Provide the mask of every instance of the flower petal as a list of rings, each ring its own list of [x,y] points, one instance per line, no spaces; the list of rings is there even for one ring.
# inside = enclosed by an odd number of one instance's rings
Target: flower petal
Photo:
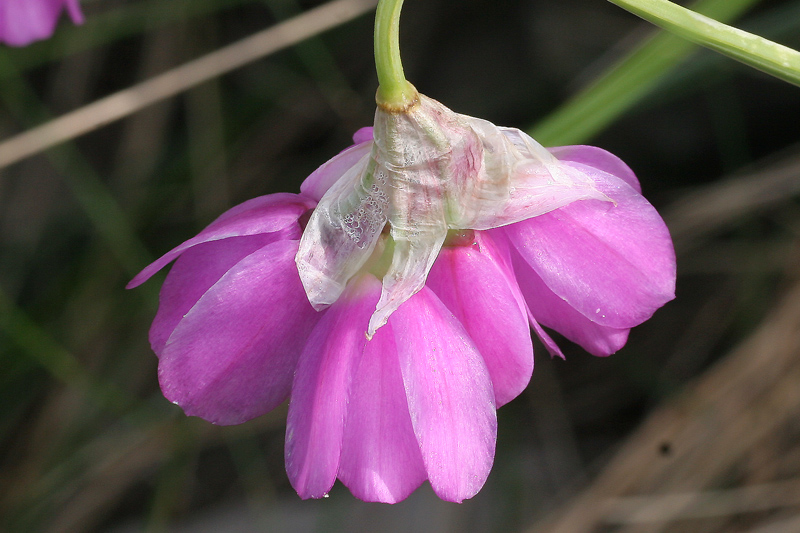
[[[367,274],[351,282],[342,297],[328,309],[309,337],[297,366],[288,413],[285,452],[287,474],[294,488],[302,498],[320,498],[326,495],[335,481],[339,466],[345,417],[348,407],[350,384],[361,359],[366,341],[365,331],[368,318],[377,300],[380,289],[379,281]]]
[[[399,365],[391,321],[367,343],[357,371],[353,380],[345,424],[341,460],[338,476],[357,498],[366,501],[393,503],[403,500],[427,478],[420,450],[413,430]]]
[[[620,329],[603,326],[593,322],[576,310],[565,301],[554,294],[530,266],[515,251],[513,260],[517,279],[527,302],[532,316],[536,322],[556,330],[570,340],[580,345],[593,355],[600,356],[610,355],[623,347],[627,340],[629,329]],[[553,342],[548,338],[541,338],[545,344]],[[559,350],[553,354],[563,358],[563,354]],[[548,349],[553,353],[554,342]]]
[[[17,0],[0,2],[0,40],[12,46],[23,46],[35,41],[50,37],[53,33],[62,10],[64,6],[61,0]],[[79,24],[83,21],[77,0],[69,0],[66,5],[74,23]]]
[[[299,195],[284,193],[278,193],[252,199],[232,208],[221,215],[197,235],[174,248],[146,267],[127,284],[126,288],[131,289],[145,282],[153,275],[188,249],[201,243],[235,237],[275,232],[289,228],[288,238],[300,238],[300,228],[297,224],[298,218],[306,211],[315,205],[312,201]]]
[[[485,363],[461,325],[427,286],[402,305],[391,317],[413,428],[417,438],[431,485],[440,498],[451,501],[460,502],[475,495],[483,485],[491,468],[495,449],[497,425],[493,389]]]
[[[607,151],[595,146],[577,145],[565,146],[548,148],[548,151],[557,157],[562,162],[573,162],[582,164],[586,166],[585,171],[591,173],[593,169],[599,170],[617,177],[623,180],[635,190],[641,194],[641,187],[638,179],[630,168],[621,159]]]
[[[477,347],[487,365],[492,382],[497,406],[502,406],[520,394],[530,380],[533,369],[533,349],[524,301],[512,274],[506,268],[501,253],[486,234],[475,232],[475,243],[470,246],[443,247],[431,271],[426,284],[434,292],[461,323]]]
[[[373,140],[373,126],[367,126],[359,129],[353,134],[353,142],[356,144],[360,144],[369,141]]]
[[[306,300],[293,262],[297,241],[280,241],[268,245],[245,257],[223,275],[197,302],[176,327],[160,354],[159,377],[164,396],[181,406],[188,416],[198,416],[217,424],[237,424],[263,414],[277,406],[289,393],[296,362],[307,334],[316,322],[317,316]]]
[[[668,230],[655,209],[639,194],[621,179],[598,171],[594,177],[599,190],[614,200],[614,204],[592,200],[576,202],[555,211],[506,227],[502,229],[523,258],[555,294],[590,320],[600,325],[618,329],[630,328],[649,318],[655,310],[674,297],[675,279],[675,256]],[[571,166],[584,167],[577,163],[565,163]]]
[[[301,193],[319,201],[330,188],[349,170],[360,162],[366,156],[370,154],[372,147],[372,128],[362,128],[355,133],[354,140],[356,144],[344,150],[322,165],[306,178],[300,187]],[[370,130],[367,138],[365,130]]]
[[[277,241],[282,235],[281,231],[274,233],[232,238],[202,243],[185,251],[174,264],[164,282],[159,295],[159,308],[150,330],[150,340],[153,351],[160,356],[168,339],[178,324],[204,294],[229,270],[240,261],[252,253],[272,242]]]
[[[78,25],[83,24],[84,18],[80,6],[79,0],[65,0],[65,6],[70,17],[74,24]]]
[[[564,360],[565,356],[558,345],[546,331],[542,327],[531,313],[529,309],[527,315],[528,313],[529,322],[532,328],[552,357],[558,357]]]

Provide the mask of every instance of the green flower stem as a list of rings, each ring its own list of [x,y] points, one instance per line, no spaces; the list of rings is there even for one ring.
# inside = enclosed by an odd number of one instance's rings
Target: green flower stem
[[[613,3],[650,22],[686,39],[719,52],[790,83],[800,86],[800,52],[744,31],[734,28],[675,4],[667,0],[608,0]]]
[[[406,108],[416,100],[417,94],[416,90],[405,78],[399,51],[399,21],[403,0],[380,0],[376,12],[374,36],[374,52],[379,85],[376,97],[377,104],[386,109],[394,111],[400,111]]]

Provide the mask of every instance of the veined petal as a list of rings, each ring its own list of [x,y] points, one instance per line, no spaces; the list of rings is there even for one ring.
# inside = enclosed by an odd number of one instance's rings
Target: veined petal
[[[79,25],[84,22],[84,18],[80,8],[79,0],[65,0],[65,6],[68,13],[71,19],[74,24]]]
[[[299,216],[316,205],[316,201],[302,194],[284,193],[274,193],[253,198],[245,201],[227,210],[210,223],[203,231],[216,230],[227,227],[231,224],[244,224],[250,221],[262,232],[276,231],[296,221]]]
[[[440,498],[451,501],[460,502],[475,495],[483,485],[491,468],[495,449],[497,425],[493,389],[487,368],[477,349],[461,325],[431,290],[424,288],[404,304],[392,315],[392,325],[413,426],[431,485]]]
[[[443,247],[426,283],[462,324],[480,352],[488,368],[494,390],[497,407],[504,405],[522,392],[530,380],[534,363],[531,336],[524,301],[512,273],[507,270],[501,252],[485,233],[475,232],[475,244],[468,246]]]
[[[150,340],[153,351],[160,356],[168,339],[178,324],[204,294],[227,272],[247,256],[270,243],[281,239],[283,232],[232,238],[202,243],[185,251],[174,264],[162,286],[159,297],[159,308],[150,330]]]
[[[298,356],[308,333],[319,318],[306,300],[292,259],[297,249],[297,241],[280,241],[268,245],[247,256],[226,272],[197,302],[176,327],[163,349],[159,363],[159,378],[164,396],[181,406],[188,415],[198,416],[217,424],[237,424],[263,414],[277,406],[289,393]]]
[[[338,476],[357,498],[366,501],[393,503],[403,500],[427,478],[426,471],[412,425],[400,370],[391,320],[388,325],[378,331],[366,345],[357,370],[353,379],[345,423],[343,444]]]
[[[625,329],[637,325],[650,317],[655,310],[674,297],[675,277],[675,256],[668,230],[655,209],[639,194],[621,179],[596,170],[595,182],[599,190],[614,200],[614,204],[589,200],[573,203],[558,210],[502,228],[522,257],[556,295],[591,321],[610,328]],[[582,167],[580,163],[564,163],[569,166]]]
[[[356,144],[360,144],[364,142],[371,141],[373,140],[373,126],[367,126],[359,129],[353,134],[353,142]]]
[[[514,252],[514,266],[518,281],[530,309],[532,317],[538,322],[557,331],[573,342],[577,343],[593,355],[606,356],[618,351],[627,341],[629,329],[620,329],[599,325],[577,311],[565,301],[553,293],[538,275],[518,254]],[[556,354],[563,358],[559,350]]]
[[[133,288],[143,283],[162,268],[175,259],[186,250],[201,243],[235,237],[275,232],[294,226],[291,230],[296,238],[300,236],[300,228],[297,224],[298,218],[306,211],[314,206],[314,202],[303,196],[285,193],[278,193],[255,198],[234,207],[224,213],[197,235],[168,252],[145,268],[129,282],[126,288]]]
[[[326,311],[308,339],[297,366],[288,413],[285,450],[286,468],[292,485],[302,498],[320,498],[327,494],[336,479],[342,447],[344,424],[353,376],[360,363],[366,340],[364,333],[368,318],[377,300],[380,288],[379,282],[372,276],[366,275],[352,281],[343,296]]]
[[[372,128],[360,128],[353,137],[356,144],[344,150],[318,168],[304,180],[300,187],[301,193],[319,201],[329,189],[353,167],[357,165],[364,157],[370,154],[372,147]]]

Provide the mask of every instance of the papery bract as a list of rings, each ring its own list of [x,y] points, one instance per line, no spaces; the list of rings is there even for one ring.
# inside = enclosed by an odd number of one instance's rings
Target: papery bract
[[[316,209],[302,238],[297,260],[301,278],[312,305],[319,310],[336,301],[347,281],[367,262],[387,222],[394,247],[391,264],[383,279],[382,294],[370,321],[369,335],[373,334],[401,304],[422,287],[449,230],[496,228],[543,214],[578,200],[593,199],[609,201],[581,169],[560,164],[554,156],[528,136],[517,130],[499,128],[486,121],[454,113],[434,100],[419,94],[418,101],[402,112],[393,112],[378,108],[375,119],[374,141],[368,154],[364,148],[352,148],[348,155],[353,163],[327,191]]]
[[[61,13],[65,8],[74,24],[83,24],[83,17],[80,7],[79,0],[0,0],[0,41],[12,46],[24,46],[36,41],[50,37],[53,33]]]

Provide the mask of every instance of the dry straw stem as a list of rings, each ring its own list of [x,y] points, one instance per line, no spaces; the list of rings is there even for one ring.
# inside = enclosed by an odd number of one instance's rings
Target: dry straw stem
[[[677,520],[695,518],[712,511],[704,507],[710,501],[716,501],[717,516],[723,511],[733,514],[765,507],[765,495],[780,489],[793,491],[774,501],[773,508],[800,503],[800,482],[773,484],[786,476],[786,468],[777,468],[779,474],[748,488],[746,483],[732,492],[706,492],[720,487],[724,479],[743,465],[754,454],[785,439],[800,415],[800,319],[800,283],[796,283],[754,333],[680,395],[652,413],[640,428],[622,446],[595,482],[550,518],[532,528],[530,532],[575,533],[605,530],[612,524],[623,525],[618,531],[664,531]],[[781,452],[774,455],[782,461]],[[643,521],[651,522],[644,529]]]
[[[129,88],[116,93],[18,135],[0,143],[0,168],[4,167],[129,115],[153,104],[289,46],[358,17],[375,7],[377,0],[335,0],[291,19]]]
[[[610,523],[629,524],[673,521],[677,519],[695,519],[730,516],[741,513],[771,510],[779,508],[800,506],[800,479],[796,479],[755,485],[725,490],[715,490],[646,496],[630,496],[609,499],[605,505],[605,520]]]

